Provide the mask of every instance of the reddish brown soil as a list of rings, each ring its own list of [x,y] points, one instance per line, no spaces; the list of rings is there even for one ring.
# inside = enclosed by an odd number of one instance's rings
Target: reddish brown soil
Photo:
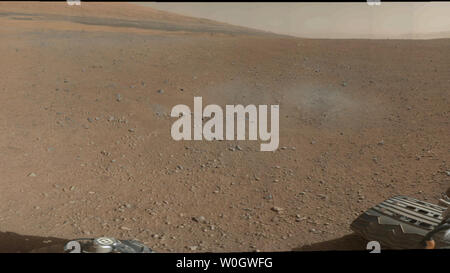
[[[310,40],[274,35],[207,21],[173,15],[129,4],[103,3],[85,3],[80,7],[69,7],[64,3],[0,3],[0,174],[0,229],[1,251],[27,251],[36,246],[50,245],[60,238],[92,237],[105,235],[120,238],[137,238],[160,252],[221,251],[274,251],[320,249],[340,248],[355,244],[349,226],[352,220],[364,210],[393,195],[402,194],[434,202],[450,183],[446,170],[450,170],[450,102],[450,40]],[[280,148],[275,152],[259,152],[259,141],[177,142],[170,137],[170,109],[178,103],[193,105],[193,96],[202,96],[205,104],[280,104]],[[33,243],[24,248],[17,246],[28,241],[19,236],[29,236]],[[238,144],[241,150],[231,149]],[[50,241],[40,237],[53,237]]]

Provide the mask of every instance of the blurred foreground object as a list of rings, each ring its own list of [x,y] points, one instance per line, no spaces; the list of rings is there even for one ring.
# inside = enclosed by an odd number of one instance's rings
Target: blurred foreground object
[[[361,214],[357,219],[352,222],[351,227],[353,231],[367,240],[372,241],[378,241],[383,247],[391,249],[417,249],[450,248],[450,239],[449,198],[450,188],[440,201],[440,206],[404,196],[395,196],[380,203]]]

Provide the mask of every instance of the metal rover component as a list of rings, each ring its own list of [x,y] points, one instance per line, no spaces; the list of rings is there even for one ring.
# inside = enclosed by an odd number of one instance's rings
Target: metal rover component
[[[101,237],[99,238],[82,238],[73,240],[67,243],[64,247],[64,252],[79,253],[153,253],[153,251],[149,248],[143,244],[135,240],[118,240],[114,238],[106,237]],[[77,247],[75,252],[73,246]]]
[[[100,237],[93,240],[93,244],[94,252],[97,253],[108,253],[112,252],[114,248],[114,244],[117,244],[117,240],[113,238],[104,237]]]
[[[370,241],[375,240],[380,242],[382,246],[394,249],[418,249],[423,248],[421,243],[425,235],[439,225],[443,220],[443,214],[446,208],[405,196],[395,196],[371,208],[358,217],[351,225],[352,230],[366,239]],[[448,241],[444,240],[445,236],[436,236],[436,248],[448,246]]]

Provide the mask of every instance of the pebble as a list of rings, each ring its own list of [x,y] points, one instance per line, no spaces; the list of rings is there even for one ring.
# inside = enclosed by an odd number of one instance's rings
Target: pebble
[[[318,194],[318,197],[322,199],[327,199],[327,196],[323,194]]]
[[[199,223],[203,223],[206,222],[206,218],[204,216],[201,216],[197,217],[193,217],[192,220]]]
[[[116,95],[116,101],[120,102],[122,99],[122,97],[120,93],[119,93],[117,94]]]
[[[32,177],[36,177],[37,175],[36,174],[32,172],[33,173],[31,173],[27,176]]]
[[[279,213],[280,212],[284,210],[283,208],[279,207],[275,207],[277,206],[273,207],[272,206],[271,210]]]
[[[272,200],[273,198],[274,197],[270,194],[267,195],[263,197],[265,200]]]

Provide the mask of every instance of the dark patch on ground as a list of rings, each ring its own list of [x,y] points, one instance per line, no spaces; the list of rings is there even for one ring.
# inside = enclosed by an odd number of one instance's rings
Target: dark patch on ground
[[[357,250],[361,251],[366,249],[367,241],[361,237],[355,234],[350,234],[340,238],[308,245],[304,245],[293,249],[293,251],[342,251]]]
[[[63,252],[63,246],[68,241],[60,238],[32,236],[22,235],[16,233],[10,232],[0,232],[0,253],[18,253],[41,252]]]

